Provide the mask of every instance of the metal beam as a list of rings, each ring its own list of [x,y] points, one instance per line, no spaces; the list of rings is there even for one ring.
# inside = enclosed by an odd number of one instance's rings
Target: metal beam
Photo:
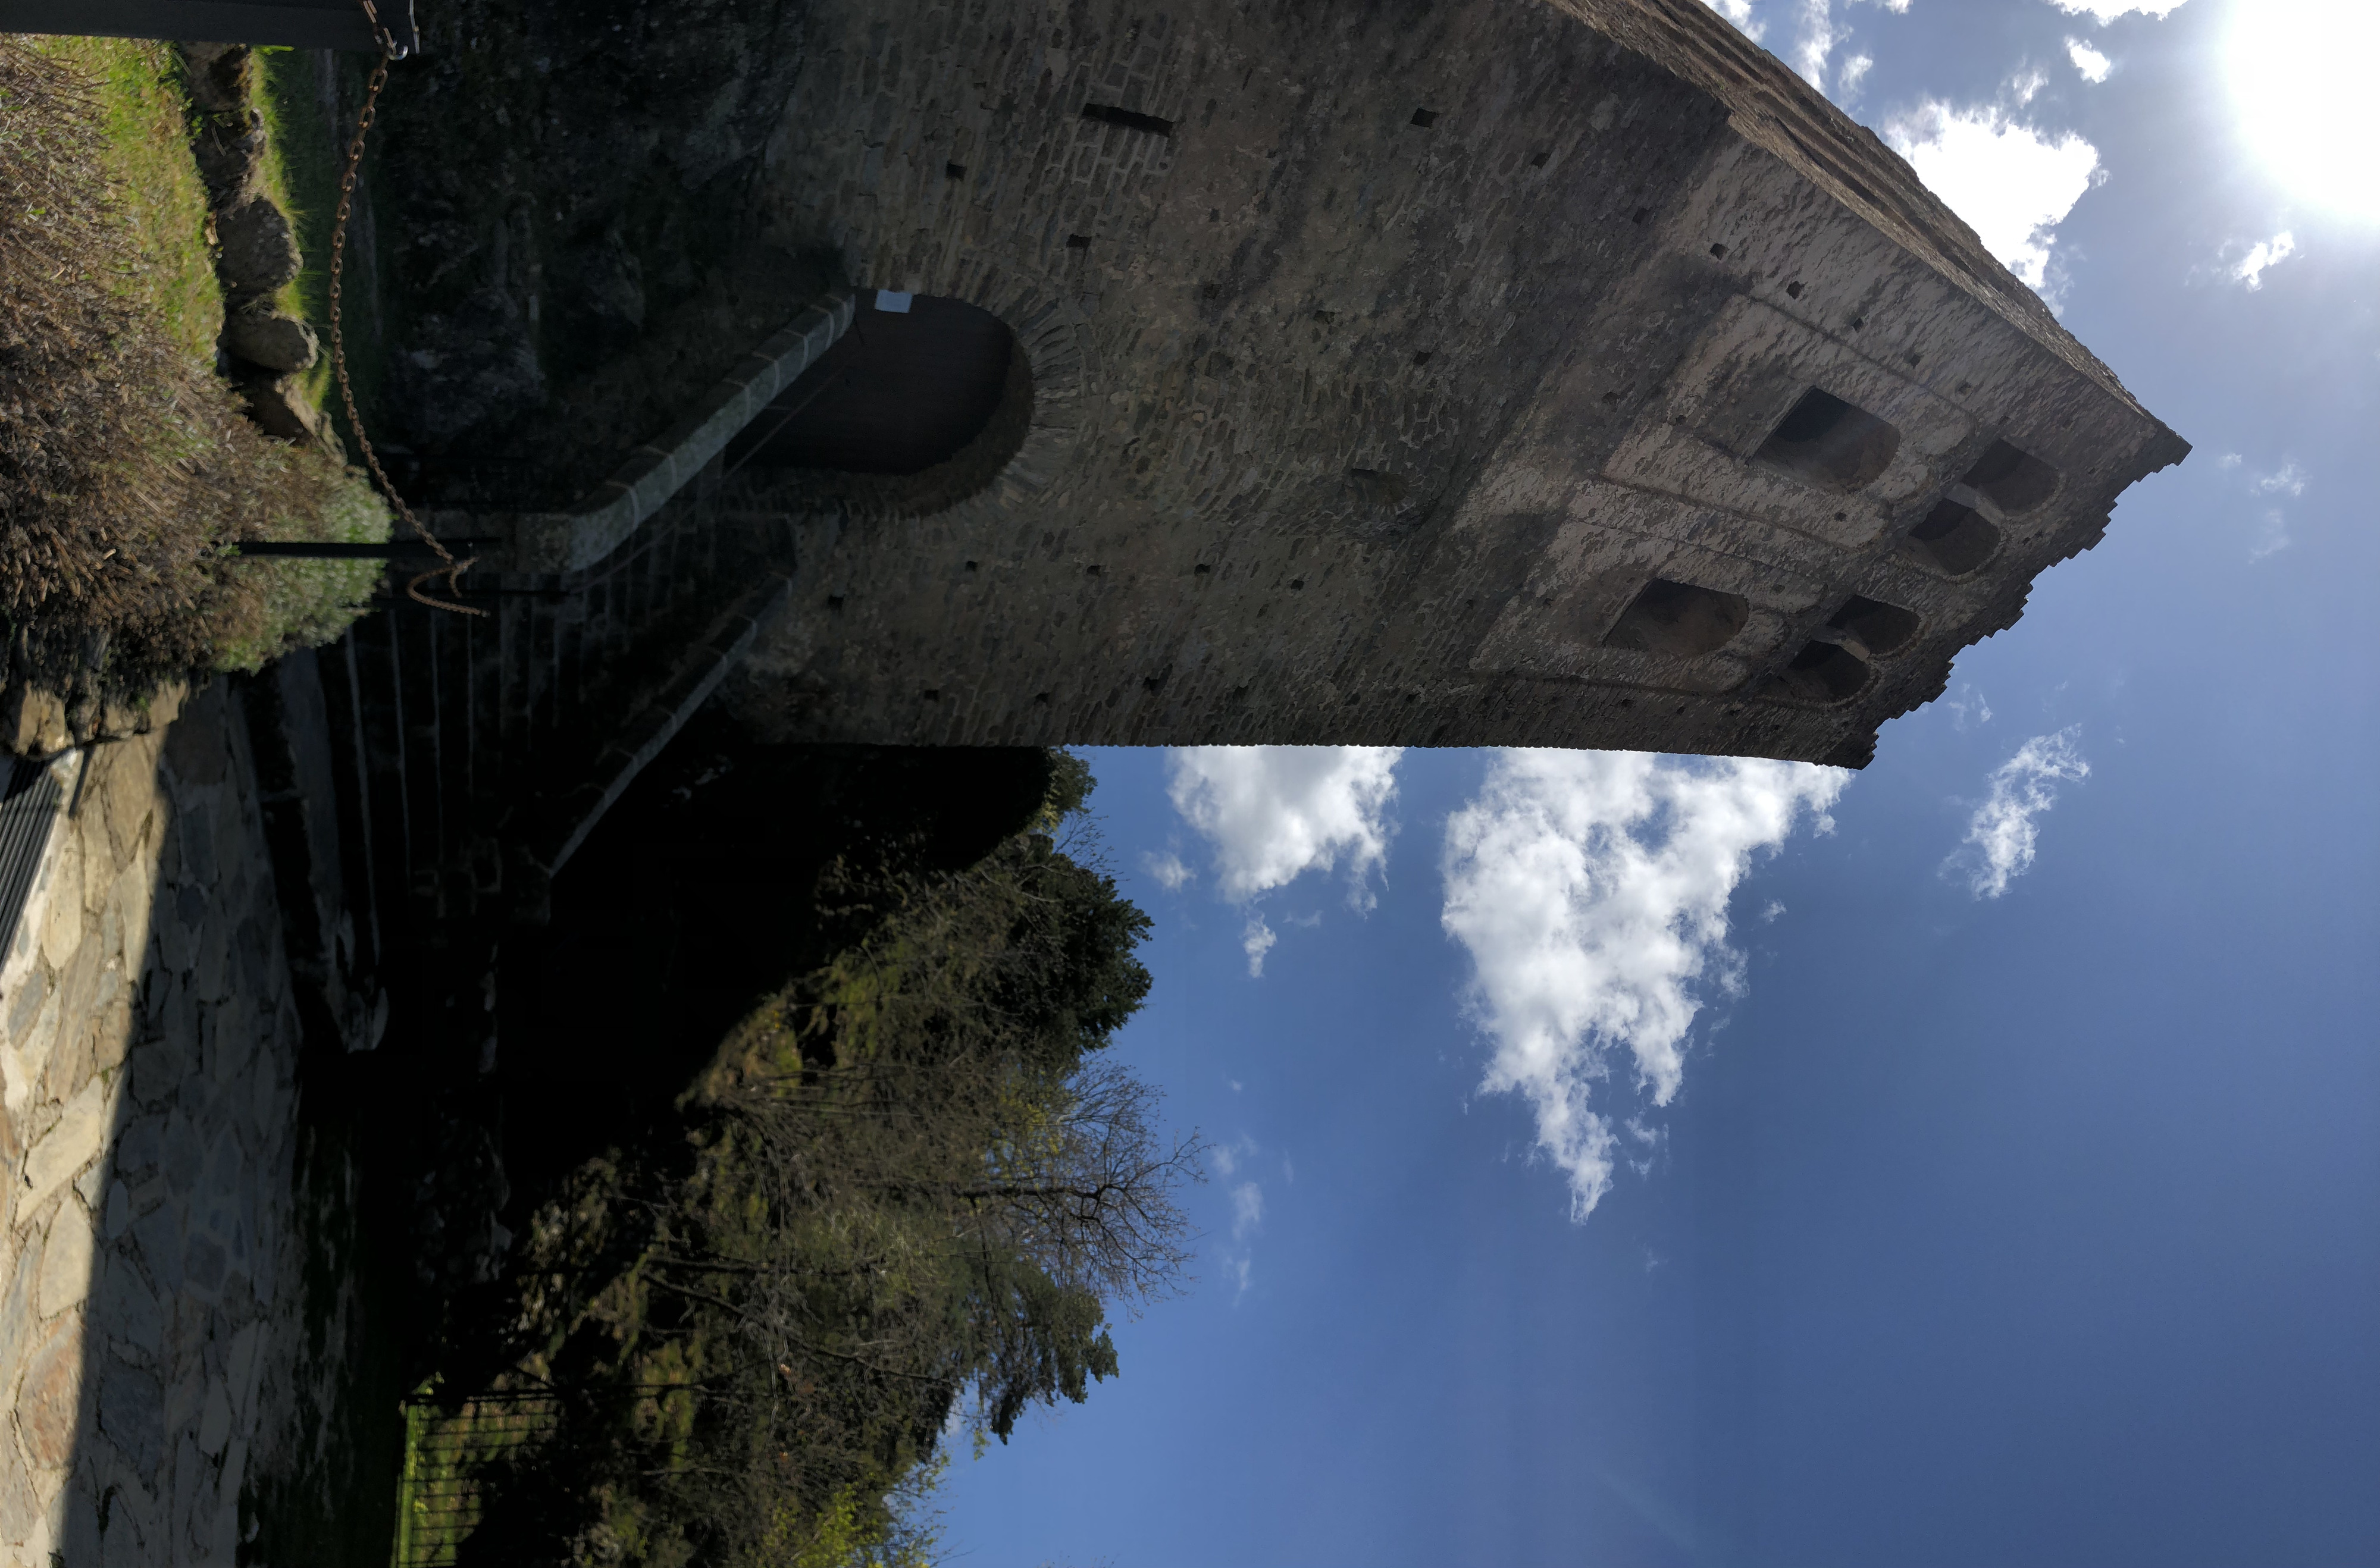
[[[137,37],[194,42],[231,42],[375,52],[380,47],[357,0],[0,0],[0,31]],[[403,54],[418,47],[411,0],[380,0],[375,8]]]

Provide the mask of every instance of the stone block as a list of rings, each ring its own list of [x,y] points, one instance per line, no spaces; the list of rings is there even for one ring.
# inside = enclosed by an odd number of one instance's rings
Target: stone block
[[[37,1295],[42,1248],[41,1236],[28,1233],[11,1260],[9,1286],[4,1301],[0,1301],[0,1379],[4,1379],[24,1364],[37,1325]],[[0,1404],[5,1402],[10,1391],[5,1382],[0,1382]]]
[[[20,1213],[38,1209],[47,1197],[82,1170],[101,1151],[106,1130],[109,1095],[107,1084],[95,1079],[67,1102],[61,1117],[27,1154],[23,1180],[24,1192],[19,1195]]]
[[[155,742],[144,741],[137,743],[99,747],[95,766],[96,801],[86,800],[85,810],[95,803],[105,825],[114,862],[128,867],[143,862],[159,798]]]
[[[231,1433],[233,1415],[230,1398],[223,1378],[211,1379],[200,1413],[197,1439],[199,1450],[211,1458],[222,1453]]]
[[[9,1113],[21,1112],[31,1101],[45,1073],[58,1035],[63,1014],[62,999],[55,985],[47,985],[32,1028],[23,1039],[0,1050],[0,1072],[6,1073],[5,1102]]]
[[[319,357],[320,344],[311,327],[307,322],[269,309],[253,308],[230,314],[226,319],[222,342],[226,350],[238,358],[275,372],[297,372],[310,368]]]
[[[37,1469],[63,1473],[73,1463],[75,1440],[81,1422],[84,1371],[84,1338],[80,1321],[67,1317],[55,1324],[30,1359],[17,1394],[16,1409],[20,1434],[29,1458]]]
[[[202,1003],[220,1002],[229,992],[231,981],[231,934],[228,922],[218,914],[204,924],[199,934],[197,960],[191,972],[192,993]]]
[[[83,937],[84,911],[82,906],[82,856],[78,841],[65,837],[54,844],[44,879],[40,945],[42,955],[54,970],[65,970]]]
[[[288,220],[272,201],[253,192],[244,199],[216,213],[216,228],[221,247],[217,269],[229,293],[240,296],[267,296],[295,279],[302,267],[302,258]]]
[[[219,867],[215,851],[212,790],[188,790],[177,799],[176,827],[180,844],[182,881],[186,887],[212,890],[219,879]]]
[[[205,1045],[203,1056],[208,1072],[217,1085],[228,1089],[253,1058],[257,1043],[257,1027],[252,1010],[236,995],[208,1010],[205,1019]]]
[[[153,1169],[164,1151],[164,1115],[137,1116],[116,1133],[116,1169],[138,1183],[143,1174]],[[133,1054],[133,1073],[140,1074],[152,1051],[163,1048],[153,1043],[144,1043]]]
[[[265,1330],[262,1321],[251,1321],[236,1332],[227,1349],[225,1358],[225,1378],[236,1415],[244,1417],[249,1414],[257,1377],[261,1369]]]
[[[184,1432],[175,1445],[169,1526],[176,1537],[175,1557],[186,1557],[193,1526],[201,1523],[211,1527],[214,1489],[212,1484],[213,1468],[205,1463],[191,1434]]]
[[[179,1203],[169,1201],[135,1219],[131,1228],[138,1253],[155,1288],[162,1294],[179,1291],[183,1282],[184,1232],[184,1211]]]
[[[189,1116],[178,1106],[166,1118],[161,1144],[161,1169],[168,1188],[179,1198],[187,1198],[196,1187],[205,1164],[205,1146]]]
[[[52,987],[48,969],[36,965],[30,969],[8,1000],[6,1027],[10,1038],[21,1038],[38,1015],[40,1007]]]
[[[184,786],[207,786],[221,782],[225,775],[228,754],[225,732],[225,703],[224,684],[219,678],[192,696],[168,729],[163,754],[176,781]]]
[[[123,860],[118,874],[109,888],[105,910],[117,933],[117,945],[112,945],[108,957],[119,958],[127,971],[136,971],[148,947],[158,880],[152,862],[136,850]]]
[[[224,1246],[209,1235],[200,1234],[188,1237],[185,1257],[185,1268],[188,1285],[212,1297],[222,1289],[228,1262]]]
[[[18,756],[40,757],[66,751],[72,743],[65,703],[56,694],[19,683],[0,695],[0,748]]]
[[[38,1297],[40,1314],[46,1319],[83,1303],[91,1289],[95,1236],[89,1214],[77,1203],[70,1202],[61,1205],[45,1241]]]
[[[43,1527],[44,1500],[33,1486],[33,1476],[29,1466],[17,1461],[5,1446],[8,1438],[4,1426],[0,1426],[0,1561],[7,1561],[6,1549],[22,1545],[30,1536]],[[14,1561],[22,1564],[26,1560],[18,1555]]]
[[[155,1294],[125,1250],[113,1248],[103,1254],[95,1297],[85,1317],[93,1333],[143,1352],[152,1361],[164,1355],[165,1317]]]
[[[111,1173],[110,1162],[103,1156],[91,1162],[70,1184],[70,1189],[79,1197],[86,1212],[94,1214],[98,1213],[103,1189]]]

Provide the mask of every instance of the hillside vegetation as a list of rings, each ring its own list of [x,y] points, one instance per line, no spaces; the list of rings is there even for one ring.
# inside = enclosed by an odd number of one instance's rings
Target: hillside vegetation
[[[1135,953],[1149,924],[1099,867],[1080,811],[1089,777],[1075,759],[1057,756],[1034,818],[954,858],[922,831],[848,844],[815,882],[810,963],[733,1024],[669,1113],[577,1165],[542,1187],[485,1327],[464,1327],[443,1361],[437,1437],[448,1452],[471,1450],[474,1424],[535,1435],[472,1467],[475,1524],[459,1544],[462,1563],[917,1564],[931,1559],[924,1501],[953,1441],[1003,1441],[1033,1406],[1078,1400],[1119,1370],[1109,1317],[1176,1289],[1189,1257],[1178,1191],[1197,1177],[1198,1140],[1162,1130],[1157,1093],[1105,1053],[1150,984]]]
[[[87,702],[140,694],[160,678],[190,669],[258,663],[289,645],[334,637],[353,615],[352,591],[329,593],[305,572],[229,560],[225,547],[244,538],[363,539],[386,537],[387,513],[363,480],[322,448],[270,440],[247,422],[212,367],[223,306],[212,274],[205,194],[191,156],[175,57],[168,46],[128,41],[0,38],[0,621],[6,627],[10,682],[29,681]]]

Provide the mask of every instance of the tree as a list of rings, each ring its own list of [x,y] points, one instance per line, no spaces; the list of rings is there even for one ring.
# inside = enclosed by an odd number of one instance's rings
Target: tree
[[[608,1539],[640,1544],[623,1560],[661,1562],[681,1549],[719,1562],[805,1561],[826,1541],[898,1541],[898,1488],[933,1461],[953,1423],[1003,1441],[1032,1405],[1075,1399],[1119,1369],[1107,1317],[1177,1289],[1191,1254],[1179,1188],[1199,1178],[1200,1140],[1162,1130],[1159,1092],[1099,1053],[1146,996],[1149,976],[1133,954],[1149,924],[1099,869],[1059,850],[1050,816],[960,872],[844,865],[827,881],[849,942],[747,1019],[686,1102],[692,1172],[660,1181],[624,1168],[593,1169],[528,1241],[529,1276],[560,1280],[602,1258],[601,1288],[561,1288],[524,1314],[544,1338],[525,1367],[589,1391],[617,1439],[604,1453],[580,1445],[580,1469],[605,1475]],[[1088,777],[1059,778],[1077,806]]]

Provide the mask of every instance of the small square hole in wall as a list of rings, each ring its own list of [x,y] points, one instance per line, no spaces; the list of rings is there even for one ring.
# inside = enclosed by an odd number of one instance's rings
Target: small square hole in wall
[[[955,163],[947,163],[945,171],[947,179],[959,180],[965,178],[966,169],[965,165]]]
[[[1548,151],[1539,151],[1532,156],[1529,162],[1532,168],[1543,168],[1549,160],[1550,154]]]
[[[1079,249],[1087,249],[1092,243],[1091,236],[1079,234],[1070,234],[1066,239],[1066,247]]]
[[[928,702],[939,702],[941,695],[939,689],[929,689],[924,690],[921,694],[921,700]]]
[[[1723,244],[1715,243],[1709,247],[1709,253],[1714,259],[1724,259],[1728,253],[1728,247]]]
[[[1421,128],[1431,128],[1439,117],[1439,112],[1427,108],[1416,108],[1410,123],[1414,127]]]
[[[1650,214],[1651,209],[1645,207],[1639,207],[1633,213],[1631,219],[1632,223],[1642,224]]]
[[[1803,291],[1803,284],[1797,280],[1787,283],[1785,290],[1790,298],[1799,299]]]
[[[1424,350],[1415,352],[1413,358],[1413,363],[1416,368],[1427,366],[1432,357],[1432,351]]]
[[[1209,283],[1202,285],[1201,292],[1202,297],[1208,299],[1220,298],[1221,293],[1220,284]]]

